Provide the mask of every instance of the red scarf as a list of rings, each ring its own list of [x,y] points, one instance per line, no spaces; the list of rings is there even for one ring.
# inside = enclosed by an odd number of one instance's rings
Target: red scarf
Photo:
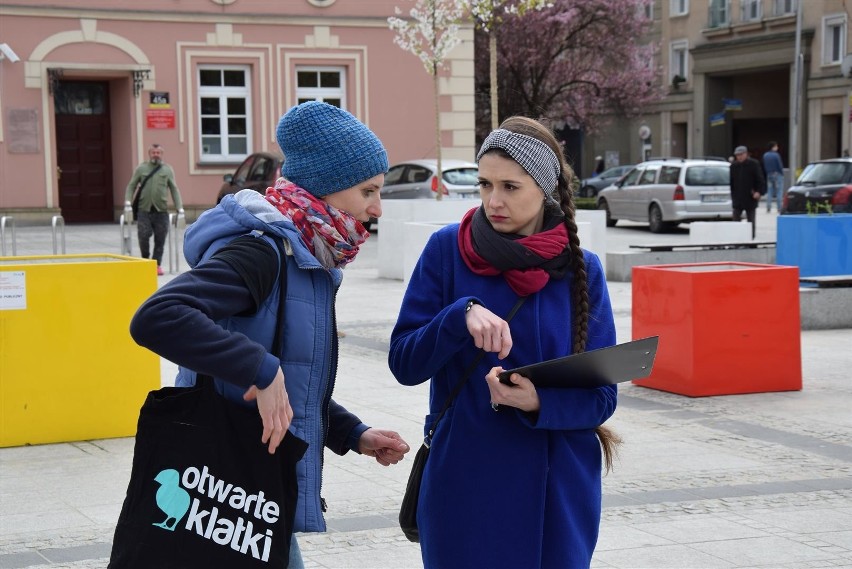
[[[502,274],[513,291],[520,296],[527,296],[541,290],[547,283],[551,277],[564,275],[564,267],[567,261],[566,249],[569,243],[567,231],[564,222],[556,223],[554,227],[529,236],[513,239],[494,230],[483,214],[481,220],[474,219],[480,208],[474,208],[467,212],[461,221],[458,237],[461,255],[468,268],[476,274],[488,276]],[[498,256],[502,258],[498,261],[504,266],[513,259],[528,259],[527,262],[517,261],[514,267],[500,269],[494,264]],[[477,241],[474,240],[473,224],[478,224]],[[498,254],[501,249],[506,251],[507,255],[503,256]],[[479,243],[484,239],[488,243]]]

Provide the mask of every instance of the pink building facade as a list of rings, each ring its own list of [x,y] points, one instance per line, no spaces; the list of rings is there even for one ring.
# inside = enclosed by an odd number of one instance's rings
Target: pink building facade
[[[151,0],[138,6],[112,0],[76,0],[70,8],[45,7],[39,1],[0,2],[0,42],[8,48],[0,62],[0,215],[13,216],[18,223],[39,222],[61,213],[67,223],[114,222],[122,211],[126,186],[135,167],[146,158],[147,147],[154,142],[165,146],[165,160],[173,167],[189,221],[214,204],[224,175],[232,173],[247,155],[260,151],[278,152],[274,134],[278,119],[288,108],[305,100],[324,100],[349,110],[378,134],[393,161],[436,156],[436,121],[432,79],[417,57],[395,46],[387,21],[398,5],[406,13],[412,3],[408,0],[189,0]],[[442,152],[444,158],[474,158],[473,29],[461,29],[462,44],[453,51],[439,77]]]

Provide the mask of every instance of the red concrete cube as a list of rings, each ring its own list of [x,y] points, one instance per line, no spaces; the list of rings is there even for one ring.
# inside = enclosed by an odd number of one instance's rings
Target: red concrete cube
[[[716,395],[801,390],[802,380],[798,268],[793,267],[747,263],[722,262],[672,265],[636,266],[632,272],[632,333],[634,340],[659,334],[660,340],[652,375],[633,384],[694,397]]]

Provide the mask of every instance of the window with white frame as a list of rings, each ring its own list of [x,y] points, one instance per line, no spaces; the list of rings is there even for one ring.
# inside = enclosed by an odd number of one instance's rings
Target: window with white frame
[[[250,68],[246,66],[200,65],[198,69],[198,90],[200,145],[201,162],[241,161],[252,152],[251,143],[251,127]]]
[[[670,0],[670,16],[679,16],[688,14],[689,10],[689,0]]]
[[[730,0],[710,0],[709,8],[709,16],[708,27],[712,29],[713,28],[725,27],[730,25]]]
[[[797,9],[797,0],[773,0],[773,16],[781,16],[786,15],[795,14]]]
[[[344,67],[317,67],[297,66],[296,71],[296,97],[299,104],[310,101],[322,101],[341,108],[346,108],[346,94],[345,90],[346,80]]]
[[[836,14],[823,17],[823,64],[827,65],[840,64],[845,54],[846,31],[847,19],[846,14]]]
[[[760,21],[761,17],[761,0],[741,0],[741,21],[746,22]]]
[[[670,42],[669,71],[669,78],[674,83],[681,83],[686,82],[688,75],[688,40],[683,39]]]

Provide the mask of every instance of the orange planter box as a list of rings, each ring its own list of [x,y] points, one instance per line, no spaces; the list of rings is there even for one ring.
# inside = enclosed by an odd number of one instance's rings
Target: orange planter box
[[[632,382],[637,385],[694,397],[733,394],[802,390],[798,268],[763,264],[721,262],[674,265],[637,266],[632,269],[632,334],[634,339],[660,335],[659,346],[652,373],[648,378]]]

